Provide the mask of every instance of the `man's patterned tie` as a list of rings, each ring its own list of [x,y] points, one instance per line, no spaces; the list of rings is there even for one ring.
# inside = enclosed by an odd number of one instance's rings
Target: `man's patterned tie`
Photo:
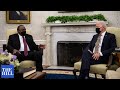
[[[103,35],[99,35],[95,44],[95,53],[98,52],[99,49],[99,45],[101,41],[101,36]]]
[[[24,55],[27,56],[28,55],[27,44],[25,37],[23,35],[23,39],[24,47]]]

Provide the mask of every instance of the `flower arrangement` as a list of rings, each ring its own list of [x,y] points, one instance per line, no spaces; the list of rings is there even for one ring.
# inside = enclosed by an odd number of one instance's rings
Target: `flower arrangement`
[[[14,68],[15,72],[19,71],[20,64],[17,58],[17,56],[13,55],[10,53],[9,53],[6,51],[2,52],[1,50],[0,55],[0,64],[8,65],[12,64],[10,65],[14,65]]]

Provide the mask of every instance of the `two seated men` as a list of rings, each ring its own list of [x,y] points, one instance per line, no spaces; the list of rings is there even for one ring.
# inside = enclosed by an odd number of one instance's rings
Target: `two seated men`
[[[106,30],[106,26],[105,22],[101,21],[98,21],[96,24],[96,32],[97,34],[93,36],[93,37],[87,49],[84,50],[82,57],[82,63],[79,77],[80,79],[83,78],[89,77],[89,75],[90,65],[95,64],[105,63],[109,62],[107,61],[111,52],[113,52],[117,46],[116,44],[116,40],[115,35],[107,32]],[[26,34],[26,29],[23,25],[19,25],[17,29],[17,34],[10,35],[8,41],[7,47],[8,51],[17,56],[18,60],[21,61],[29,59],[35,60],[36,62],[36,69],[37,71],[41,71],[43,70],[42,63],[42,55],[39,50],[41,48],[40,45],[36,45],[34,41],[32,36],[28,34]],[[35,50],[37,51],[34,51]]]

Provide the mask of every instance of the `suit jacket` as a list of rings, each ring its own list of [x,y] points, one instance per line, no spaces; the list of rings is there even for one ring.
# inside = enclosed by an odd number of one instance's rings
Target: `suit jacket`
[[[7,47],[8,51],[12,53],[13,53],[13,49],[15,49],[19,50],[20,48],[20,42],[18,34],[12,34],[14,35],[10,35],[8,40]],[[38,50],[38,44],[37,46],[33,40],[33,37],[31,35],[27,34],[25,35],[26,41],[30,49],[30,51]]]
[[[106,32],[104,37],[103,40],[102,44],[101,51],[103,55],[103,57],[107,57],[114,51],[117,46],[116,44],[116,40],[115,35],[110,33]],[[95,46],[95,44],[99,35],[97,34],[95,35],[94,35],[89,45],[88,44],[88,48],[92,51],[93,51],[93,49]]]
[[[27,17],[20,11],[19,10],[20,14],[19,16],[16,11],[9,11],[9,19],[12,20],[27,20]]]

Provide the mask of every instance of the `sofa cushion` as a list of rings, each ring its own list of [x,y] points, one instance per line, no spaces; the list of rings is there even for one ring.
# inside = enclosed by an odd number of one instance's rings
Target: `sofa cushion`
[[[116,71],[119,72],[120,72],[120,66],[119,69],[118,67]]]
[[[107,67],[106,66],[108,65],[104,64],[98,64],[94,65],[91,65],[90,68],[90,72],[93,73],[101,74],[105,74],[107,70]],[[81,66],[81,61],[74,63],[74,69],[80,70]]]
[[[107,27],[106,31],[107,29],[107,32],[115,34],[116,38],[117,47],[120,47],[120,39],[119,41],[120,35],[120,28],[114,27]]]
[[[94,65],[91,65],[90,68],[90,72],[93,73],[102,74],[106,74],[107,69],[108,69],[106,64],[98,64]]]
[[[26,60],[21,62],[20,63],[20,68],[26,68],[35,67],[35,61],[30,60]]]
[[[120,72],[119,72],[112,70],[107,70],[106,75],[106,79],[120,79]]]
[[[81,66],[81,62],[80,61],[75,63],[74,64],[74,69],[80,70]]]

